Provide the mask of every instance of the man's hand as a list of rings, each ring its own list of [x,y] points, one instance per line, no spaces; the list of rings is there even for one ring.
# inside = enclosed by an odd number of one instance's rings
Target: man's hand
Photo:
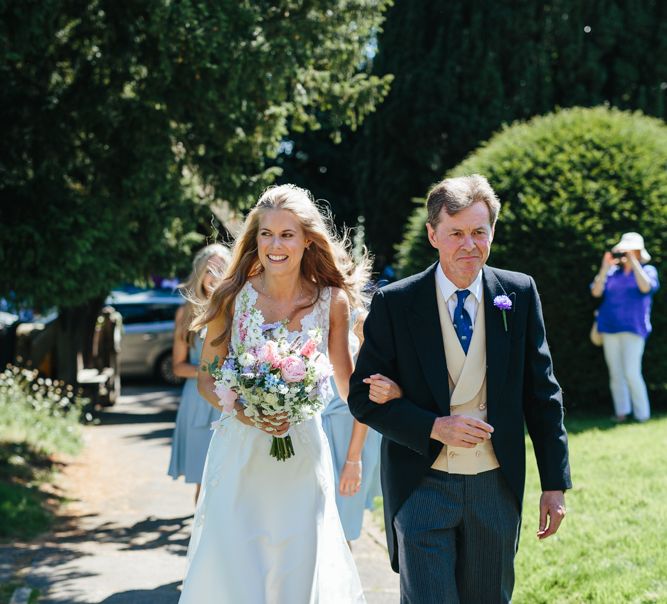
[[[491,438],[491,433],[495,430],[491,425],[479,419],[463,415],[453,415],[449,416],[438,417],[434,422],[431,434],[431,438],[445,444],[458,447],[471,448]]]
[[[542,540],[556,533],[566,513],[565,502],[565,497],[563,491],[544,491],[541,496],[540,501],[540,510],[539,529],[537,532],[538,539]]]

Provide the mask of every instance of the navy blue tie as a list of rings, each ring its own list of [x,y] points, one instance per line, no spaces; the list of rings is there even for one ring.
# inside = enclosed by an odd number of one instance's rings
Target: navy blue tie
[[[466,299],[471,292],[467,290],[456,290],[457,300],[457,305],[454,312],[454,325],[457,335],[465,354],[467,354],[470,344],[472,336],[472,322],[469,313],[465,310],[464,305]]]

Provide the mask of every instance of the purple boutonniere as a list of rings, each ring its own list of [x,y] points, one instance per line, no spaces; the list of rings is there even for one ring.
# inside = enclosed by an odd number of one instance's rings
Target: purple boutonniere
[[[503,319],[505,331],[507,332],[508,328],[506,315],[506,311],[511,310],[512,306],[512,302],[510,298],[506,295],[499,295],[494,298],[493,302],[494,306],[502,311],[503,315]]]

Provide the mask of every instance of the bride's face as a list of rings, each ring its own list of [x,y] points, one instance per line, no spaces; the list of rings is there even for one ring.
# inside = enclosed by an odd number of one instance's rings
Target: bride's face
[[[296,216],[288,210],[272,209],[261,212],[257,237],[258,255],[259,259],[267,274],[281,275],[300,270],[301,259],[308,244],[301,224]]]

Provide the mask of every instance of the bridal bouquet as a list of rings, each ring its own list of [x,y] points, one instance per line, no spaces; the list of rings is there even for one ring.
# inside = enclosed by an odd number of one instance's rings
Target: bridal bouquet
[[[229,353],[220,366],[215,359],[210,371],[216,386],[215,390],[225,412],[234,416],[236,399],[244,405],[243,413],[253,419],[261,419],[266,423],[270,416],[282,414],[293,426],[311,417],[322,409],[331,392],[330,379],[333,372],[329,360],[316,349],[322,338],[321,329],[309,330],[307,341],[303,342],[302,337],[290,342],[287,337],[288,333],[283,323],[264,325],[251,313],[245,313],[241,318],[240,337],[235,347],[230,346]],[[283,437],[273,437],[270,455],[282,462],[295,454],[291,438],[287,435]],[[283,420],[269,423],[280,425]]]

